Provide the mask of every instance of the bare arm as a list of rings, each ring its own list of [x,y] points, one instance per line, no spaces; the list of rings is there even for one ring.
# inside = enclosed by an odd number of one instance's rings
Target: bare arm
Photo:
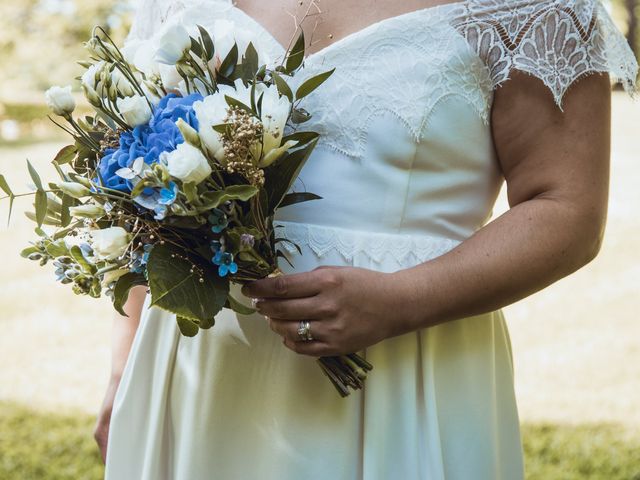
[[[608,199],[610,146],[610,85],[608,75],[593,75],[576,82],[564,98],[563,113],[554,104],[548,91],[539,80],[516,71],[510,80],[496,91],[492,116],[494,142],[507,184],[510,210],[480,230],[451,253],[435,260],[397,274],[398,281],[408,286],[412,298],[417,299],[417,307],[404,329],[413,329],[492,311],[517,301],[572,273],[592,260],[600,249],[605,226]]]
[[[135,334],[139,324],[142,308],[146,295],[146,287],[134,287],[124,308],[127,317],[116,314],[113,321],[111,347],[112,356],[111,374],[107,389],[94,430],[94,436],[99,447],[104,461],[106,456],[109,427],[114,398],[122,376]]]
[[[508,189],[511,210],[485,226],[451,252],[429,262],[391,274],[356,268],[327,267],[308,272],[259,281],[243,288],[245,295],[262,299],[256,306],[268,317],[272,329],[283,336],[286,346],[299,353],[318,356],[355,352],[390,337],[446,322],[496,310],[534,293],[585,265],[594,258],[600,249],[606,218],[609,177],[610,140],[610,85],[608,75],[591,75],[576,82],[564,97],[563,112],[555,105],[550,93],[540,80],[515,70],[511,79],[496,91],[492,114],[493,137]],[[297,321],[312,318],[315,342],[300,342],[297,333]]]

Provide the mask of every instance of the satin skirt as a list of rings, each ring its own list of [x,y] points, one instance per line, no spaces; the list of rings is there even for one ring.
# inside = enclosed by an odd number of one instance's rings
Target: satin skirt
[[[298,355],[286,348],[261,315],[242,316],[225,309],[216,318],[216,326],[192,338],[182,337],[173,316],[150,305],[148,297],[115,400],[110,429],[106,470],[106,480],[396,480],[516,480],[524,478],[522,449],[514,390],[513,364],[509,337],[502,311],[467,318],[387,339],[359,353],[374,365],[364,389],[342,399],[312,357]],[[301,224],[288,224],[288,235],[302,246],[302,254],[288,252],[295,268],[282,264],[285,273],[310,270],[321,265],[344,265],[391,272],[443,254],[456,244],[445,239],[329,230]],[[247,300],[234,285],[236,297]]]

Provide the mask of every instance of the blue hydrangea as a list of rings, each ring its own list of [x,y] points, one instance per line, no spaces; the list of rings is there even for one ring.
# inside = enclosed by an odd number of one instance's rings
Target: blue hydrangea
[[[148,124],[136,127],[131,131],[127,131],[121,134],[119,149],[106,149],[105,156],[99,161],[99,171],[103,186],[125,192],[131,191],[133,187],[131,182],[120,177],[115,173],[122,168],[131,167],[136,158],[143,157],[146,164],[151,165],[158,162],[161,154],[175,150],[179,144],[183,143],[184,139],[176,124],[177,120],[182,119],[196,130],[200,127],[193,107],[194,103],[203,99],[202,95],[198,94],[182,97],[172,93],[164,97],[154,110],[153,116]]]

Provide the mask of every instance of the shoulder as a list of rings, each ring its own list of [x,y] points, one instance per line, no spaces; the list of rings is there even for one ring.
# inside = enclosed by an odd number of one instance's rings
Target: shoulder
[[[624,36],[615,25],[605,6],[598,0],[510,0],[506,1],[488,0],[470,0],[462,3],[453,22],[454,26],[466,39],[469,45],[488,67],[495,88],[511,78],[511,72],[517,69],[541,80],[551,92],[557,105],[561,108],[563,96],[574,81],[590,73],[609,73],[613,79],[622,83],[630,94],[636,93],[636,80],[638,73],[638,63]]]

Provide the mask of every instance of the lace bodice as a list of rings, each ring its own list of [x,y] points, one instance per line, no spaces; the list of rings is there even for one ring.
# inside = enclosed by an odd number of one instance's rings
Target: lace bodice
[[[487,221],[502,181],[490,131],[490,114],[494,90],[507,81],[515,68],[543,80],[560,109],[567,89],[583,75],[607,72],[631,94],[635,94],[638,65],[630,48],[599,0],[467,0],[422,9],[377,22],[307,57],[301,82],[310,75],[336,66],[336,73],[306,101],[305,107],[314,115],[308,126],[322,134],[321,143],[302,172],[297,189],[306,188],[325,199],[282,209],[281,220],[287,223],[306,223],[371,232],[425,234],[459,241],[467,237]],[[281,58],[285,50],[266,29],[226,0],[143,0],[130,37],[142,39],[152,36],[163,23],[186,17],[206,26],[222,17],[255,32],[257,45],[275,59]],[[327,232],[310,233],[306,229],[290,234],[310,241],[323,237],[319,251],[326,248]],[[366,236],[361,241],[341,242],[366,251]]]

